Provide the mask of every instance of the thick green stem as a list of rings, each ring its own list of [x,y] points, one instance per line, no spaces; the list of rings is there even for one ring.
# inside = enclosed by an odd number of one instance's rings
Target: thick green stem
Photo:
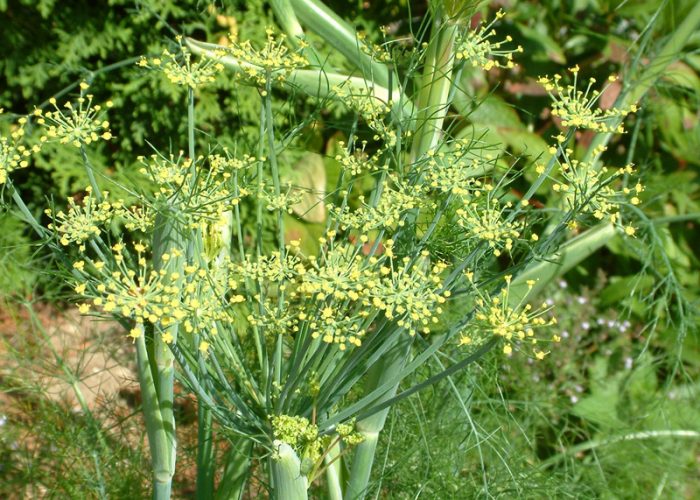
[[[252,440],[242,437],[230,439],[231,448],[227,453],[221,481],[215,495],[216,500],[240,500],[243,495],[247,479],[250,473],[251,459],[251,455],[253,444]]]
[[[173,355],[168,345],[162,339],[162,335],[158,332],[154,332],[153,359],[157,375],[156,385],[158,396],[158,402],[168,443],[170,457],[169,460],[170,466],[169,470],[170,478],[174,474],[176,455],[175,419],[174,414],[174,360]],[[172,336],[177,338],[177,328],[174,327],[169,330]]]
[[[212,412],[200,401],[198,408],[198,440],[197,463],[196,498],[201,499],[208,499],[212,498],[214,489],[215,457],[215,453],[212,430]]]
[[[294,47],[300,50],[310,63],[312,65],[319,68],[324,65],[323,61],[319,58],[316,52],[308,43],[304,46],[301,42],[306,42],[306,36],[293,8],[290,0],[271,0],[270,4],[277,20],[288,36],[288,39]]]
[[[154,327],[150,356],[148,360],[151,374],[151,381],[156,399],[155,403],[158,419],[158,434],[156,435],[159,455],[166,454],[166,457],[159,456],[158,469],[154,466],[155,481],[154,487],[157,494],[162,495],[170,491],[170,483],[175,470],[176,456],[176,426],[174,412],[174,356],[168,344],[164,339],[166,332],[171,343],[178,343],[178,324],[167,327],[164,331],[159,326]],[[166,271],[178,271],[184,266],[184,257],[182,251],[185,247],[184,236],[178,222],[177,214],[169,212],[171,207],[162,207],[163,211],[156,216],[152,247],[154,268],[156,272]],[[192,155],[194,147],[191,142],[189,151]],[[188,123],[188,128],[193,131],[193,124]],[[144,391],[144,384],[150,380],[145,380],[141,390]],[[163,258],[167,254],[169,258]]]
[[[413,142],[411,156],[412,161],[418,159],[421,155],[435,147],[439,143],[443,133],[443,126],[450,104],[449,100],[450,90],[453,86],[452,75],[455,58],[454,47],[459,28],[452,20],[436,18],[434,25],[423,74],[419,83],[419,93],[417,101],[418,113],[416,119],[416,132]]]
[[[171,459],[174,455],[172,451],[173,440],[169,436],[162,415],[156,385],[151,367],[151,362],[146,345],[145,335],[142,326],[140,336],[136,339],[137,357],[137,369],[143,404],[143,411],[151,454],[153,481],[153,499],[158,500],[166,500],[170,498],[170,494],[174,463]]]
[[[303,29],[289,0],[270,0],[270,5],[278,22],[288,36],[290,40],[294,45],[298,45],[299,41],[305,38]]]
[[[338,438],[332,445],[324,458],[326,465],[326,472],[327,491],[329,500],[342,500],[343,495],[342,486],[342,472],[340,456],[341,450],[341,444]]]
[[[164,339],[165,332],[156,327],[153,334],[152,356],[150,360],[161,419],[161,423],[167,439],[169,457],[169,473],[171,478],[174,473],[176,458],[176,444],[174,408],[174,356],[169,346]],[[182,235],[177,226],[176,217],[172,214],[163,213],[156,216],[153,246],[153,257],[154,267],[157,272],[167,269],[173,270],[180,269],[184,263],[182,257],[171,254],[171,250],[183,248]],[[174,344],[178,341],[178,325],[174,325],[167,328]],[[165,254],[171,255],[167,261],[162,258]]]
[[[281,80],[276,77],[282,73],[277,71],[272,72],[272,83],[290,91],[296,91],[300,90],[312,96],[322,99],[335,96],[334,88],[343,84],[349,91],[362,92],[368,92],[371,97],[387,102],[393,101],[395,109],[400,105],[404,106],[403,113],[409,117],[413,111],[413,103],[404,96],[400,96],[400,90],[395,88],[390,91],[388,87],[366,78],[346,75],[340,73],[328,72],[323,69],[294,69],[286,78]],[[195,54],[207,57],[214,58],[225,66],[237,72],[243,72],[249,69],[260,71],[264,69],[228,55],[222,57],[216,54],[224,47],[218,45],[202,42],[188,38],[186,42],[189,49]]]
[[[273,484],[272,498],[279,500],[307,500],[308,479],[301,472],[301,463],[299,458],[292,448],[286,443],[279,441],[275,441],[273,445],[277,451],[277,456],[270,460],[270,465]]]
[[[386,408],[377,412],[370,416],[357,422],[356,430],[365,439],[356,448],[353,455],[352,466],[344,498],[348,500],[354,500],[363,499],[367,491],[379,434],[383,428],[390,408]],[[403,339],[384,356],[379,363],[375,364],[368,375],[367,386],[367,393],[396,378],[403,368],[410,351],[411,342]],[[374,403],[379,404],[394,397],[399,387],[400,380],[394,386]]]
[[[359,68],[364,78],[384,87],[389,87],[391,80],[395,86],[399,80],[395,77],[391,79],[386,65],[375,60],[362,49],[362,42],[358,39],[357,30],[322,3],[316,0],[291,0],[291,4],[299,20],[307,27],[318,34],[327,42],[346,57],[349,61]]]

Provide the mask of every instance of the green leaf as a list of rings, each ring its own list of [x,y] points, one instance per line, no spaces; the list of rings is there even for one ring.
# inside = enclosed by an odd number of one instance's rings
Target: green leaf
[[[316,223],[321,223],[325,221],[326,217],[325,199],[326,193],[326,172],[323,158],[319,153],[307,152],[293,167],[291,181],[294,187],[302,196],[302,200],[292,207],[295,214],[305,221]]]
[[[669,65],[663,75],[662,80],[678,86],[685,87],[693,91],[698,92],[700,91],[700,78],[692,68],[683,62],[679,61]]]
[[[534,61],[551,61],[560,64],[566,64],[566,57],[563,50],[558,43],[547,34],[521,24],[517,24],[517,27],[526,40],[526,44],[530,47],[525,48],[527,53],[529,53]]]
[[[616,276],[611,277],[611,283],[602,290],[599,296],[601,304],[605,306],[611,306],[619,303],[641,292],[650,290],[654,283],[654,277],[649,275],[634,275],[622,277]]]
[[[620,427],[623,423],[618,416],[617,409],[620,399],[621,374],[610,377],[606,376],[607,368],[607,358],[596,357],[590,371],[591,382],[591,394],[583,398],[574,406],[572,412],[576,415],[606,429],[612,429]]]
[[[504,128],[522,128],[523,125],[515,109],[500,97],[493,94],[489,94],[484,98],[475,102],[470,99],[466,100],[462,96],[462,100],[455,98],[455,105],[463,115],[464,115],[473,123],[481,124]]]
[[[460,132],[459,137],[469,137],[472,133],[476,137],[483,136],[483,140],[489,145],[501,144],[512,149],[516,155],[526,155],[536,159],[547,151],[548,145],[541,137],[527,129],[520,119],[514,107],[498,96],[490,94],[480,101],[476,101],[463,92],[459,92],[455,95],[454,104],[455,108],[472,123],[471,128],[467,127]],[[502,147],[497,152],[501,152],[506,149]]]
[[[305,223],[292,216],[285,214],[284,218],[285,232],[285,241],[288,242],[295,240],[300,240],[300,250],[307,256],[318,255],[319,249],[318,238],[323,235],[325,227],[323,224]]]

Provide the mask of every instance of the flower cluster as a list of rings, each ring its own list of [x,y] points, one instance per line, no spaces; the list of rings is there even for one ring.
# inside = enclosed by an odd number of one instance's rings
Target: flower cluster
[[[307,475],[322,456],[324,448],[330,446],[332,442],[329,436],[324,437],[319,435],[319,428],[305,417],[285,415],[275,415],[269,417],[274,439],[285,443],[292,447],[297,454],[302,460],[302,473]],[[351,421],[347,423],[338,424],[335,429],[339,439],[347,446],[355,446],[364,440],[363,436],[355,431],[355,422]]]
[[[366,308],[362,305],[368,303],[368,291],[377,286],[379,279],[363,259],[357,256],[353,247],[346,245],[336,245],[321,255],[321,260],[310,258],[308,269],[300,268],[301,275],[298,289],[301,296],[306,297],[320,313],[315,317],[305,312],[300,313],[301,320],[309,319],[313,338],[320,338],[327,343],[336,343],[342,351],[349,345],[360,346],[362,338],[366,332],[365,327]]]
[[[273,192],[269,192],[265,190],[261,190],[259,198],[260,200],[268,211],[279,211],[286,212],[290,214],[294,212],[293,207],[301,202],[303,198],[303,192],[288,185],[286,192],[282,192],[278,195]]]
[[[358,197],[363,206],[352,212],[347,206],[342,210],[329,205],[332,214],[340,223],[342,229],[356,229],[363,233],[380,228],[392,228],[404,226],[403,215],[410,210],[425,204],[425,200],[421,199],[419,189],[401,186],[393,182],[385,182],[380,196],[375,205],[366,203],[364,196]]]
[[[22,168],[26,168],[29,164],[28,160],[32,152],[38,152],[40,146],[36,145],[30,148],[22,144],[25,132],[24,127],[26,123],[26,118],[20,118],[17,125],[13,129],[9,137],[0,136],[0,185],[6,183],[8,174],[15,170]]]
[[[385,149],[389,149],[396,144],[397,138],[395,127],[388,125],[388,120],[393,104],[392,102],[387,102],[373,94],[373,88],[359,88],[351,84],[349,80],[340,85],[336,85],[333,89],[337,99],[341,100],[348,108],[357,112],[375,133],[372,139],[383,141]]]
[[[451,193],[462,198],[479,198],[484,192],[489,193],[493,188],[491,184],[485,183],[478,178],[486,168],[486,164],[483,160],[475,158],[466,158],[462,150],[462,145],[458,142],[455,146],[456,151],[452,153],[438,152],[431,150],[427,152],[427,160],[420,166],[425,173],[425,177],[429,187],[443,193]]]
[[[226,158],[215,156],[209,158],[210,170],[202,168],[206,157],[198,157],[194,162],[181,152],[176,156],[172,154],[168,157],[153,154],[150,158],[138,157],[142,165],[140,172],[148,177],[157,187],[155,194],[156,200],[178,210],[185,216],[190,228],[203,227],[208,223],[220,221],[223,213],[239,203],[241,198],[250,194],[248,190],[239,186],[237,181],[239,172],[254,164],[258,160],[247,155],[242,159]]]
[[[336,431],[341,440],[348,446],[354,446],[364,441],[364,436],[359,433],[355,432],[355,423],[356,422],[352,421],[347,423],[339,424],[336,427]]]
[[[620,178],[634,173],[633,167],[629,165],[611,172],[607,167],[596,168],[591,162],[582,162],[570,158],[571,150],[564,150],[557,171],[553,177],[552,190],[561,193],[568,208],[577,213],[577,219],[581,219],[587,216],[591,216],[597,220],[608,220],[615,225],[621,225],[620,206],[626,203],[637,205],[641,203],[639,196],[644,189],[643,185],[638,182],[631,188],[624,187],[620,190],[615,184]],[[627,226],[623,228],[627,235],[633,236],[636,230],[631,226]],[[544,165],[536,165],[536,171],[541,174],[544,172]]]
[[[261,50],[255,50],[248,40],[239,43],[231,36],[231,44],[226,50],[239,61],[244,73],[251,82],[263,90],[272,77],[280,81],[284,81],[289,75],[294,70],[308,65],[308,61],[301,53],[289,50],[284,43],[286,38],[284,34],[275,37],[273,29],[266,29],[267,37],[267,42]],[[262,95],[267,94],[264,89]]]
[[[487,71],[494,68],[512,68],[516,65],[513,61],[513,54],[523,52],[521,45],[514,49],[507,49],[503,48],[504,44],[512,42],[512,37],[508,36],[503,40],[499,41],[492,41],[492,38],[496,36],[496,31],[492,28],[496,21],[504,17],[505,13],[501,10],[496,15],[496,19],[492,20],[489,24],[480,26],[477,30],[469,30],[457,43],[455,54],[458,60],[465,60],[471,63],[473,67],[479,67]]]
[[[516,221],[510,222],[503,218],[505,210],[511,208],[511,203],[506,203],[502,208],[498,200],[489,198],[485,204],[468,201],[456,211],[457,223],[466,230],[467,237],[487,242],[495,256],[499,256],[504,248],[508,252],[512,250],[515,240],[521,237],[522,224]]]
[[[368,157],[364,152],[364,149],[351,152],[347,149],[345,143],[341,141],[337,145],[342,151],[336,155],[334,159],[339,162],[345,172],[354,177],[360,176],[367,173],[371,173],[385,169],[389,166],[385,163],[380,166],[377,160],[377,156]]]
[[[54,221],[48,224],[48,228],[57,232],[61,245],[77,244],[80,251],[85,251],[85,243],[94,238],[98,238],[105,227],[116,220],[121,221],[128,230],[145,232],[153,227],[154,217],[149,209],[138,206],[126,207],[122,199],[110,201],[110,193],[106,191],[102,192],[99,200],[93,192],[91,187],[85,187],[86,194],[79,205],[73,197],[67,199],[68,206],[66,211],[62,210],[54,211],[50,208],[44,211]]]
[[[224,70],[224,65],[217,59],[207,58],[197,61],[192,61],[192,55],[187,48],[181,45],[181,37],[176,37],[179,45],[179,54],[164,50],[160,57],[147,58],[142,56],[137,63],[140,67],[162,71],[170,82],[176,85],[196,89],[211,83],[215,81],[217,75]],[[218,58],[225,56],[225,51],[221,50],[216,52]]]
[[[532,347],[534,356],[538,359],[543,359],[547,353],[535,346],[546,340],[536,335],[536,331],[555,324],[557,319],[553,316],[548,320],[543,317],[552,309],[545,303],[534,310],[532,305],[523,303],[527,294],[515,305],[510,297],[511,275],[505,276],[505,286],[496,294],[492,296],[485,295],[474,283],[473,273],[467,271],[466,276],[476,294],[474,319],[466,326],[470,333],[463,332],[459,344],[466,345],[482,342],[494,336],[504,339],[503,352],[509,355],[513,350],[513,345],[522,346],[528,344]],[[551,337],[550,341],[557,342],[561,340],[560,336],[555,334]],[[535,281],[527,281],[528,291],[534,286]]]
[[[133,205],[128,208],[123,206],[117,211],[117,215],[123,223],[125,228],[130,231],[138,231],[145,233],[152,229],[154,227],[155,215],[150,207],[146,206]]]
[[[320,452],[320,442],[317,442],[319,437],[318,427],[310,422],[307,418],[298,416],[280,415],[276,415],[270,417],[274,438],[286,443],[296,450],[303,450],[310,444]]]
[[[264,331],[266,335],[295,335],[302,330],[313,338],[336,346],[342,351],[350,347],[360,347],[371,323],[379,313],[411,334],[431,332],[449,294],[440,292],[445,263],[430,264],[430,256],[425,252],[419,265],[410,266],[408,257],[395,263],[394,242],[390,240],[383,241],[383,253],[380,257],[362,255],[354,244],[334,241],[335,231],[328,231],[320,257],[310,256],[305,258],[290,251],[283,257],[278,251],[264,257],[247,256],[243,261],[228,264],[229,287],[235,288],[239,282],[244,289],[239,292],[230,292],[231,305],[243,301],[245,296],[255,298],[253,310],[248,316],[248,323]]]
[[[568,69],[573,76],[573,83],[565,86],[561,84],[562,76],[557,74],[552,78],[545,76],[538,79],[539,83],[543,85],[553,101],[552,108],[552,115],[560,119],[562,127],[571,127],[587,129],[597,132],[624,133],[624,128],[621,124],[615,125],[616,120],[621,119],[631,112],[637,112],[636,104],[625,108],[613,108],[604,110],[596,106],[601,94],[599,90],[593,90],[593,86],[596,82],[595,78],[590,78],[586,87],[585,91],[578,88],[578,80],[579,66]],[[608,81],[615,81],[615,77],[611,76]]]
[[[442,274],[447,266],[443,263],[437,263],[427,269],[423,270],[421,265],[414,265],[408,270],[401,270],[394,272],[387,268],[379,270],[388,273],[387,278],[380,281],[379,285],[371,290],[372,306],[377,309],[383,311],[385,317],[390,320],[395,320],[398,326],[405,329],[412,336],[418,333],[430,334],[431,327],[438,323],[438,318],[443,312],[441,305],[446,302],[446,297],[450,297],[450,291],[439,293],[443,278]],[[425,251],[422,256],[427,267],[429,261],[429,254]],[[409,260],[407,256],[403,261],[404,265],[408,266]]]
[[[208,159],[212,172],[222,175],[227,178],[233,173],[247,170],[258,162],[258,159],[247,154],[244,154],[242,158],[238,158],[231,156],[226,148],[224,148],[225,155],[213,154],[208,157]],[[259,161],[265,161],[264,157]]]
[[[242,262],[231,263],[229,270],[232,276],[243,281],[252,281],[260,290],[266,290],[271,286],[277,286],[285,282],[290,280],[300,271],[299,266],[299,257],[291,253],[281,256],[280,252],[274,252],[269,256],[253,257],[247,254]]]
[[[391,53],[388,52],[384,46],[373,43],[368,43],[366,33],[360,32],[356,35],[360,42],[359,47],[362,52],[369,56],[375,61],[383,63],[388,63],[392,61]],[[380,28],[383,32],[383,28]]]
[[[54,222],[49,224],[48,228],[57,232],[62,245],[67,246],[72,243],[78,244],[81,251],[85,250],[85,243],[92,238],[98,237],[101,232],[101,227],[111,222],[115,215],[115,211],[122,208],[121,200],[112,204],[109,200],[109,193],[104,191],[102,200],[98,201],[92,192],[92,188],[87,186],[86,191],[87,195],[82,199],[82,205],[77,205],[73,198],[68,198],[68,207],[67,212],[60,210],[54,213],[51,209],[44,210],[46,214],[52,218]]]
[[[64,104],[62,109],[58,107],[56,99],[52,97],[49,101],[55,110],[44,112],[38,108],[33,112],[37,122],[45,128],[47,134],[41,137],[41,142],[52,141],[57,141],[62,144],[70,144],[76,147],[90,144],[99,140],[110,140],[113,136],[109,128],[110,124],[104,117],[104,110],[100,104],[93,104],[93,95],[89,94],[78,98],[76,105],[69,101]],[[107,101],[104,105],[108,108],[113,106],[112,101]],[[84,81],[80,87],[86,91],[88,86]]]
[[[114,315],[130,320],[135,324],[129,335],[134,338],[141,335],[146,324],[151,324],[159,328],[164,341],[170,342],[174,340],[167,328],[175,324],[181,324],[185,333],[197,333],[206,338],[217,333],[216,322],[228,319],[226,311],[222,306],[221,293],[226,274],[191,264],[182,263],[183,252],[175,249],[160,256],[159,270],[152,269],[147,258],[148,250],[145,244],[138,242],[133,245],[135,255],[127,250],[126,245],[120,242],[112,246],[112,251],[107,260],[92,260],[87,257],[74,263],[72,268],[82,276],[75,288],[75,292],[83,297],[84,301],[78,308],[83,315],[89,313],[94,305],[107,315]]]

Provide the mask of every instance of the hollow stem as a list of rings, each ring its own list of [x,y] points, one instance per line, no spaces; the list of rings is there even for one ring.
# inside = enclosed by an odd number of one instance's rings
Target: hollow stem
[[[383,428],[390,408],[386,408],[377,412],[370,416],[357,422],[356,427],[357,432],[365,439],[357,445],[353,454],[352,467],[348,480],[344,499],[349,500],[362,500],[367,492],[370,476],[378,441],[379,434]],[[400,381],[399,375],[403,368],[410,351],[411,342],[404,340],[393,347],[371,370],[367,382],[368,392],[393,380],[397,380],[391,389],[375,402],[379,404],[394,397],[398,389]]]
[[[173,469],[172,458],[175,454],[171,452],[173,442],[169,437],[161,411],[156,384],[151,367],[151,361],[146,344],[145,333],[141,325],[139,336],[136,340],[137,360],[137,369],[143,404],[143,412],[151,455],[153,483],[153,500],[166,500],[170,498]]]
[[[277,500],[307,500],[308,479],[301,472],[301,463],[299,458],[292,448],[286,443],[276,440],[273,444],[277,450],[277,456],[270,459],[270,464],[273,486],[272,497]]]

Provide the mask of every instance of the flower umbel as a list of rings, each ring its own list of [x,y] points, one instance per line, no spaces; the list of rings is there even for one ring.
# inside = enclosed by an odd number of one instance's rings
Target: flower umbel
[[[608,220],[614,224],[621,226],[620,207],[628,202],[636,206],[641,203],[639,196],[645,188],[639,181],[632,187],[619,187],[620,180],[627,175],[632,175],[635,171],[631,165],[611,171],[606,167],[597,168],[592,162],[581,162],[569,157],[574,151],[567,149],[562,151],[562,155],[558,163],[559,168],[553,178],[552,190],[563,195],[566,207],[576,213],[576,220],[582,220],[590,216],[599,221]],[[635,234],[629,225],[624,231],[629,235]],[[538,173],[544,173],[544,166],[538,165],[536,169]],[[605,148],[600,148],[596,153],[602,153]]]
[[[636,104],[625,108],[615,108],[604,110],[596,106],[602,93],[592,88],[596,82],[595,78],[590,78],[584,92],[578,88],[578,79],[579,67],[575,66],[568,71],[573,75],[573,83],[565,86],[561,84],[562,76],[557,74],[552,78],[546,76],[538,79],[553,100],[552,109],[552,115],[559,118],[563,127],[571,127],[587,129],[598,132],[623,133],[624,129],[622,125],[614,125],[615,119],[621,119],[631,112],[637,112]],[[611,77],[609,81],[614,81],[616,77]]]
[[[364,196],[359,196],[359,201],[365,205],[352,212],[346,207],[342,210],[329,206],[333,214],[341,224],[341,228],[351,228],[358,229],[364,233],[370,230],[380,228],[400,227],[404,225],[403,216],[406,212],[426,203],[419,196],[419,189],[414,189],[386,182],[382,190],[382,194],[376,205],[366,204]]]
[[[264,88],[271,77],[283,82],[293,70],[308,65],[308,61],[300,52],[290,51],[285,44],[286,35],[282,34],[275,37],[274,31],[268,27],[267,32],[267,42],[261,50],[254,49],[248,39],[240,44],[231,36],[231,46],[227,47],[227,51],[239,61],[247,78],[256,86]]]
[[[181,45],[181,37],[176,38],[179,45],[179,54],[164,50],[160,56],[151,58],[141,57],[137,64],[141,67],[162,71],[173,84],[194,89],[201,87],[214,81],[217,75],[223,71],[224,67],[218,59],[205,58],[199,61],[192,61],[192,55],[188,49]],[[220,57],[225,55],[225,51],[221,50],[215,54]]]
[[[46,129],[46,135],[41,137],[41,141],[57,141],[63,144],[70,144],[76,147],[83,145],[88,145],[99,140],[110,140],[113,136],[109,128],[110,124],[104,117],[104,108],[98,104],[93,104],[93,95],[88,94],[78,98],[76,105],[69,101],[64,104],[62,109],[58,107],[56,99],[52,97],[49,101],[55,110],[44,112],[37,108],[33,113],[37,118],[37,122]],[[111,101],[107,101],[105,105],[108,109],[113,105]],[[87,83],[81,87],[87,90]]]
[[[49,208],[45,211],[47,215],[51,216],[54,222],[48,225],[49,229],[55,229],[60,237],[60,243],[65,246],[74,243],[78,244],[81,250],[85,249],[85,242],[100,235],[101,231],[100,227],[110,222],[115,214],[115,210],[123,208],[121,202],[112,203],[108,201],[109,193],[104,191],[102,200],[98,201],[93,194],[91,187],[86,187],[87,194],[83,200],[82,205],[77,205],[73,198],[68,198],[68,212],[60,211],[53,213]]]
[[[291,446],[302,459],[314,463],[320,458],[323,444],[323,440],[319,436],[318,427],[310,422],[307,418],[298,416],[280,415],[270,417],[274,438],[284,442]]]
[[[544,339],[537,336],[536,331],[555,324],[557,319],[553,316],[548,320],[542,317],[552,309],[545,303],[535,310],[532,305],[524,303],[524,297],[518,304],[512,304],[510,298],[511,275],[505,276],[506,285],[496,294],[492,296],[486,295],[473,283],[473,273],[467,271],[466,276],[477,296],[475,303],[475,313],[473,321],[468,324],[469,333],[463,333],[460,340],[460,345],[467,345],[484,341],[492,336],[504,338],[503,353],[511,354],[514,345],[521,346],[529,344],[535,357],[541,360],[547,353],[535,346]],[[554,334],[550,341],[559,342],[560,337]],[[528,281],[528,292],[534,285],[535,281]]]
[[[457,223],[466,230],[467,237],[485,241],[493,251],[494,255],[499,256],[503,249],[510,252],[516,239],[520,238],[522,228],[519,222],[510,222],[504,219],[503,215],[505,210],[511,208],[510,202],[502,207],[497,199],[488,199],[486,205],[470,201],[465,202],[464,206],[456,211]]]
[[[13,171],[22,168],[26,168],[29,164],[28,159],[32,152],[36,152],[40,149],[38,145],[29,148],[21,143],[24,136],[24,127],[26,123],[26,118],[20,118],[17,125],[13,127],[9,137],[0,136],[0,185],[7,183],[7,175]]]
[[[397,137],[393,126],[387,123],[391,113],[392,102],[383,100],[375,95],[372,87],[364,88],[360,88],[352,85],[348,81],[333,88],[337,98],[343,101],[345,105],[357,112],[364,120],[371,129],[376,133],[373,137],[374,140],[384,140],[384,148],[392,148],[396,143]]]
[[[486,25],[481,26],[475,30],[470,30],[457,42],[456,53],[457,60],[465,60],[471,63],[473,67],[479,67],[487,71],[494,68],[512,68],[516,65],[513,61],[513,54],[523,52],[523,48],[519,45],[514,49],[503,49],[504,44],[512,42],[512,37],[508,36],[503,40],[499,41],[492,41],[492,38],[496,36],[496,32],[493,28],[494,23],[506,15],[502,10],[497,13],[496,18]]]

